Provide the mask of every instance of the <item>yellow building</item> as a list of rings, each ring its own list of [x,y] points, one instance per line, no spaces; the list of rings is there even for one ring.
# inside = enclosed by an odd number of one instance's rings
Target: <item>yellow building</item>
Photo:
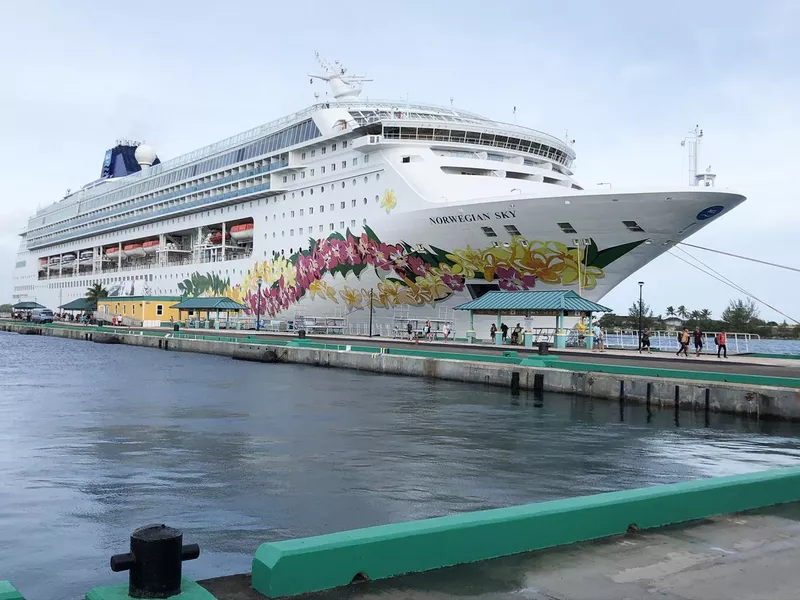
[[[181,301],[182,297],[166,296],[128,296],[126,297],[111,297],[99,299],[96,313],[98,317],[105,317],[109,322],[112,316],[120,317],[123,324],[130,325],[140,325],[147,327],[153,327],[169,322],[171,317],[178,322],[180,312],[172,307]]]

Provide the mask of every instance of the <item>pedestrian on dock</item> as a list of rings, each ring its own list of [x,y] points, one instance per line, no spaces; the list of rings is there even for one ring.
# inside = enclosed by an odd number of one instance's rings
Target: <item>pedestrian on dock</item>
[[[646,348],[649,355],[651,352],[651,345],[649,328],[645,328],[641,336],[641,341],[639,351],[640,354]]]
[[[409,340],[413,340],[413,326],[410,320],[407,324],[407,328],[408,338]]]
[[[720,353],[724,351],[724,358],[727,359],[727,348],[726,344],[727,338],[725,331],[720,331],[717,335],[715,339],[718,349],[717,355],[720,359]]]
[[[595,324],[592,329],[593,335],[594,335],[593,346],[595,346],[599,352],[604,352],[604,341],[603,332],[599,325]]]
[[[444,342],[448,341],[451,330],[449,322],[445,322],[443,329]]]
[[[507,342],[508,329],[509,329],[507,325],[505,323],[501,323],[501,327],[500,327],[502,334],[502,340],[504,344]]]
[[[690,341],[690,335],[688,329],[684,327],[682,331],[678,335],[678,340],[680,344],[680,347],[676,355],[679,356],[683,353],[685,357],[688,357],[688,348]]]
[[[695,327],[694,331],[692,335],[695,349],[696,353],[696,357],[699,357],[703,347],[703,343],[704,335],[699,327]]]
[[[490,332],[490,337],[491,343],[495,343],[496,331],[497,333],[497,328],[496,324],[492,323],[491,325]]]

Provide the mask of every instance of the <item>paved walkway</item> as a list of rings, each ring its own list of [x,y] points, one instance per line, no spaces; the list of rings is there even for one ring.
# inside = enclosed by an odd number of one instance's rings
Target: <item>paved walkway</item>
[[[748,513],[704,520],[684,526],[671,527],[554,549],[381,581],[305,596],[308,600],[492,600],[496,599],[525,600],[796,600],[800,589],[800,506],[794,504]],[[264,600],[249,587],[249,576],[239,575],[200,582],[221,600]]]
[[[558,356],[564,361],[587,362],[602,364],[625,364],[634,366],[770,376],[785,377],[800,377],[800,360],[781,358],[753,357],[730,354],[728,359],[718,358],[714,355],[703,355],[696,357],[691,352],[689,358],[677,357],[673,352],[655,352],[651,354],[640,354],[636,351],[611,349],[603,352],[594,352],[586,349],[569,348],[560,350],[550,349],[550,353]],[[331,335],[315,335],[308,338],[318,342],[360,345],[372,345],[391,348],[413,348],[481,354],[497,354],[505,350],[517,351],[520,355],[536,354],[539,350],[509,345],[500,347],[486,343],[469,344],[461,342],[422,342],[416,344],[410,340],[374,337]],[[298,339],[296,334],[271,332],[181,329],[183,333],[203,335],[242,336],[254,335],[279,339]]]

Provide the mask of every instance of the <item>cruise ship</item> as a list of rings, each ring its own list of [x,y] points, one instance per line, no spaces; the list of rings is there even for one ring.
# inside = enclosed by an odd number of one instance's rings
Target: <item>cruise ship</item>
[[[690,186],[629,192],[606,188],[584,189],[573,176],[574,143],[528,128],[501,122],[453,107],[361,99],[364,77],[352,75],[340,64],[316,57],[321,69],[310,80],[321,80],[329,91],[308,108],[181,156],[161,161],[152,146],[123,140],[105,154],[100,178],[35,213],[22,234],[14,275],[13,301],[34,300],[52,309],[85,295],[88,286],[99,282],[112,296],[227,296],[247,306],[247,313],[280,322],[306,315],[339,315],[354,323],[382,317],[403,311],[418,318],[432,317],[491,290],[571,289],[596,302],[634,271],[746,200],[743,196],[716,188],[713,173],[696,173],[697,132],[693,139],[695,172]]]

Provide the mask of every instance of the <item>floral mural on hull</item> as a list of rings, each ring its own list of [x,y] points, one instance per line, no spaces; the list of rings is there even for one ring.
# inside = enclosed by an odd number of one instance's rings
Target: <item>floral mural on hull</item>
[[[373,290],[372,303],[375,308],[390,308],[397,305],[423,306],[443,300],[464,289],[469,280],[496,282],[500,289],[511,291],[532,289],[540,282],[552,285],[577,285],[580,272],[583,289],[592,289],[604,275],[604,268],[642,243],[642,240],[600,250],[593,241],[584,248],[570,247],[556,241],[529,240],[517,235],[508,245],[447,250],[432,246],[412,246],[404,242],[390,244],[383,241],[367,226],[361,235],[333,233],[326,238],[309,240],[309,247],[288,257],[276,256],[271,260],[257,262],[240,285],[231,287],[229,281],[196,274],[179,285],[184,295],[205,295],[209,292],[229,297],[245,305],[253,315],[259,306],[257,279],[262,278],[260,313],[273,316],[290,307],[305,296],[335,302],[353,311],[369,305],[371,291],[357,285],[362,273],[368,269],[375,272],[381,280]],[[332,284],[321,280],[327,275],[341,278],[341,283]]]

